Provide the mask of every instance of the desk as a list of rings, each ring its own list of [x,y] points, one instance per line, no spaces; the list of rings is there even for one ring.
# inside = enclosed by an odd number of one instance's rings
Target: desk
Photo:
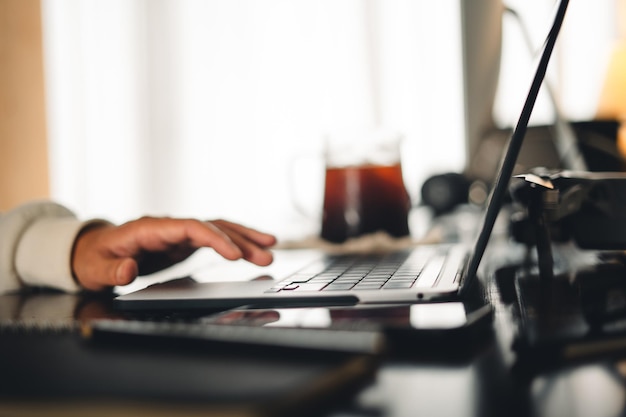
[[[515,322],[512,304],[503,301],[500,289],[493,280],[488,280],[486,286],[488,296],[495,307],[494,337],[469,357],[456,360],[426,360],[417,356],[385,357],[373,382],[351,397],[348,402],[336,405],[325,417],[368,416],[392,417],[427,416],[531,416],[535,417],[574,416],[612,417],[626,414],[626,360],[603,358],[583,363],[569,365],[531,375],[514,372],[516,357],[512,347],[515,334]],[[112,294],[78,295],[54,293],[32,293],[28,294],[0,296],[0,320],[45,320],[49,322],[64,322],[84,321],[94,318],[120,318],[121,314],[111,309]],[[484,276],[493,276],[495,265],[483,272]],[[500,253],[492,255],[503,259]]]

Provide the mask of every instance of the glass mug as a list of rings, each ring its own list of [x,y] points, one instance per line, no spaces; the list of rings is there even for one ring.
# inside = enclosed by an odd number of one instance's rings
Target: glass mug
[[[409,236],[408,218],[411,205],[409,195],[404,184],[401,160],[401,136],[382,133],[354,133],[349,135],[345,134],[326,138],[323,157],[325,172],[320,235],[324,240],[335,243],[341,243],[349,239],[376,232],[383,231],[394,237]]]

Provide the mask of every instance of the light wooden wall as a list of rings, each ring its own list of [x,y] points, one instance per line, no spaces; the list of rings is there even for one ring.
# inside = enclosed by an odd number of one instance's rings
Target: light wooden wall
[[[34,199],[44,198],[49,195],[48,167],[45,112],[41,12],[40,0],[0,0],[0,213],[18,204]]]

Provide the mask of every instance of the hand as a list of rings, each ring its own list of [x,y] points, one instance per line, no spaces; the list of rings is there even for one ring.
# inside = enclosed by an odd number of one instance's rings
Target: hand
[[[89,290],[101,290],[108,287],[129,284],[139,275],[147,274],[161,270],[185,259],[202,247],[210,247],[226,259],[232,260],[243,259],[261,266],[269,265],[273,259],[269,248],[277,242],[274,236],[234,223],[223,220],[203,222],[198,220],[144,217],[118,226],[107,224],[97,224],[82,231],[76,239],[72,256],[72,270],[76,279],[81,286]]]

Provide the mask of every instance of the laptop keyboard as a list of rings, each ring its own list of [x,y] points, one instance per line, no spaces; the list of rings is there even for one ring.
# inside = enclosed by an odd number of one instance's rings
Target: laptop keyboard
[[[284,291],[337,291],[358,290],[373,291],[380,290],[422,288],[434,286],[445,261],[447,252],[439,248],[424,247],[416,249],[377,255],[367,254],[335,255],[313,263],[280,281],[265,292],[274,293]]]

